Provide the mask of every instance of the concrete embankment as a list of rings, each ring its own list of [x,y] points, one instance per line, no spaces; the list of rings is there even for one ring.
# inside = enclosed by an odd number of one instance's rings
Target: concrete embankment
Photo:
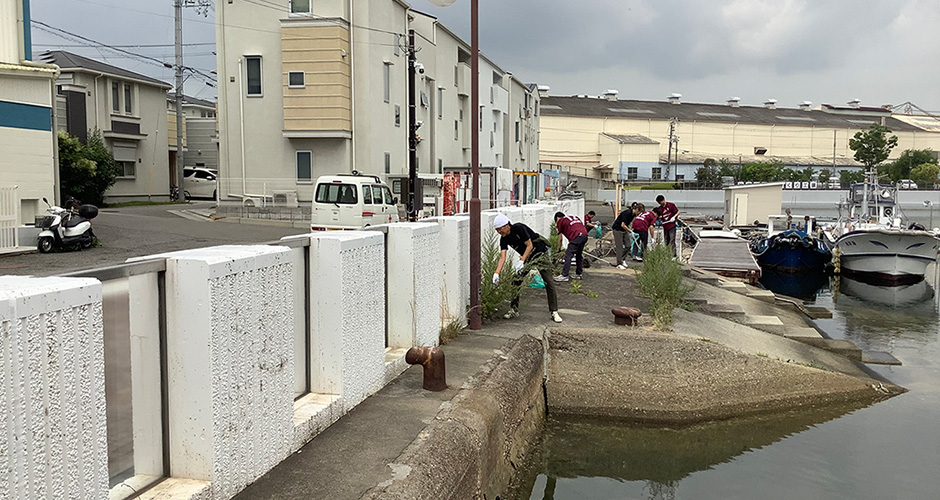
[[[390,467],[394,477],[378,486],[362,497],[372,499],[417,499],[496,498],[506,490],[517,467],[523,463],[531,445],[536,439],[544,421],[545,403],[542,387],[543,355],[541,342],[528,335],[511,341],[504,350],[505,354],[494,358],[454,399],[450,407],[441,412]]]

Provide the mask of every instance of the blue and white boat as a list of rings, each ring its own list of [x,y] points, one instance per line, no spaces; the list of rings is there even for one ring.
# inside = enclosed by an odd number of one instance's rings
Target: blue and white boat
[[[823,272],[832,260],[831,247],[825,239],[817,236],[816,219],[810,216],[794,216],[788,213],[784,215],[769,216],[767,236],[752,242],[751,250],[760,266],[778,272],[795,274]]]

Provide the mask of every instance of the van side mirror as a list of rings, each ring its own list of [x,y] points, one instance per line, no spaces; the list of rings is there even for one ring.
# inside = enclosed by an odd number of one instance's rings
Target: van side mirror
[[[393,197],[392,202],[393,206],[395,204],[398,204],[398,197]]]
[[[43,197],[42,199],[47,205],[49,204],[47,199],[45,198],[47,197]]]

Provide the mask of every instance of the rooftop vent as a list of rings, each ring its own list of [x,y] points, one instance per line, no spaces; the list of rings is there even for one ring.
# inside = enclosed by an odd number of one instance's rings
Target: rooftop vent
[[[619,93],[619,91],[614,89],[606,89],[603,95],[604,99],[605,98],[609,101],[617,101],[617,97]]]
[[[739,107],[741,98],[739,97],[731,97],[727,100],[727,104],[732,107]]]
[[[764,103],[764,107],[768,109],[776,109],[776,105],[777,101],[778,100],[770,98],[772,99],[767,99]]]
[[[549,97],[550,86],[546,85],[538,85],[537,88],[539,95],[540,98],[545,98]]]
[[[857,109],[860,107],[860,99],[856,98],[846,103],[852,108]]]
[[[681,100],[682,94],[678,93],[674,93],[669,96],[668,101],[672,104],[677,104],[675,105],[681,104]]]
[[[806,111],[810,111],[811,110],[812,102],[810,101],[804,101],[799,104],[799,108],[802,110]]]

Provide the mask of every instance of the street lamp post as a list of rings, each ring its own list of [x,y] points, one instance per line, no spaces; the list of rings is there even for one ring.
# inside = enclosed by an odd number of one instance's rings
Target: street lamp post
[[[468,325],[471,330],[478,330],[482,327],[481,304],[481,282],[482,278],[481,259],[481,202],[479,196],[479,123],[480,118],[479,105],[479,61],[478,28],[478,0],[471,0],[471,24],[471,106],[471,170],[472,182],[471,199],[469,204],[470,216],[470,305]],[[453,4],[455,0],[429,0],[432,4],[443,7]]]
[[[933,212],[933,204],[931,200],[926,200],[923,202],[924,206],[929,208],[929,219],[928,230],[932,230],[933,228],[932,216]]]

